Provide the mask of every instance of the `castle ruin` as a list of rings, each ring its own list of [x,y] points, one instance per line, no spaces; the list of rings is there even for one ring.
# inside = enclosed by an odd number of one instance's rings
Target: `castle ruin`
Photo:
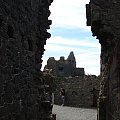
[[[73,52],[70,52],[70,53],[67,59],[63,58],[65,57],[60,57],[60,60],[55,60],[54,57],[50,57],[47,62],[47,64],[44,69],[44,71],[48,70],[52,70],[52,74],[55,76],[69,77],[70,76],[84,76],[85,72],[84,73],[84,68],[76,68],[76,60]]]
[[[47,20],[50,14],[49,7],[54,0],[0,0],[0,120],[51,120],[51,107],[49,102],[45,101],[44,94],[44,82],[40,70],[42,62],[42,57],[44,50],[44,45],[46,44],[46,40],[50,37],[50,33],[47,32],[47,29],[49,29],[52,22],[51,20]],[[98,106],[98,120],[120,120],[120,39],[120,0],[90,0],[90,3],[86,5],[87,11],[87,25],[90,26],[94,37],[95,35],[99,41],[101,45],[101,80],[99,97]],[[64,77],[64,72],[61,72],[57,75],[63,75]],[[68,75],[74,75],[70,70]],[[61,66],[56,69],[60,68],[60,72],[63,68]],[[73,65],[72,69],[75,67]]]

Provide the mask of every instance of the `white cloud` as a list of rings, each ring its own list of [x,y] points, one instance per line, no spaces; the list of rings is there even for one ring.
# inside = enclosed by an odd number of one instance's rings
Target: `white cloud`
[[[91,51],[93,52],[90,51],[83,54],[80,54],[76,55],[77,67],[81,67],[85,68],[86,75],[87,74],[92,74],[99,75],[100,73],[100,54],[99,56],[100,52],[101,51]]]
[[[44,61],[43,62],[43,66],[45,65],[47,60],[49,57],[53,57],[54,56],[56,60],[58,60],[60,56],[65,56],[65,58],[67,57],[70,51],[73,51],[75,55],[77,64],[77,67],[84,67],[85,69],[86,75],[87,73],[90,74],[94,74],[98,75],[100,73],[99,68],[100,70],[100,61],[99,63],[100,59],[99,60],[100,52],[100,47],[99,43],[92,41],[94,42],[90,42],[90,38],[86,38],[82,40],[78,40],[74,39],[69,40],[65,38],[59,36],[55,37],[55,36],[53,37],[47,41],[47,43],[45,47],[45,49],[48,51],[45,51],[45,53],[43,57]],[[67,52],[67,56],[66,54]],[[43,70],[43,67],[42,68]]]
[[[88,74],[92,74],[99,75],[100,71],[100,50],[100,46],[98,42],[91,37],[84,37],[84,39],[82,39],[79,37],[81,39],[74,39],[64,38],[64,36],[58,35],[60,36],[55,36],[51,35],[53,36],[48,40],[47,39],[47,43],[45,47],[46,50],[43,56],[43,59],[42,70],[49,57],[55,57],[56,60],[58,60],[60,56],[65,56],[65,58],[68,56],[70,51],[73,51],[75,55],[77,64],[77,67],[84,67],[85,69],[85,73]],[[51,15],[49,19],[51,19],[53,22],[51,26],[51,30],[53,28],[60,28],[64,30],[66,30],[63,28],[71,29],[75,29],[77,28],[84,31],[88,31],[91,32],[89,27],[86,26],[86,15],[85,4],[89,3],[90,0],[54,0],[50,8],[51,12]]]
[[[64,38],[60,36],[54,36],[48,40],[47,43],[48,44],[58,44],[70,46],[80,46],[78,47],[82,46],[87,47],[91,47],[100,48],[100,46],[97,42],[97,40],[93,41],[95,40],[91,40],[91,38],[89,37],[82,39],[84,40],[78,39],[76,39]]]
[[[85,14],[86,16],[85,4],[90,2],[88,1],[90,0],[73,0],[75,1],[71,0],[55,0],[52,4],[50,8],[51,12],[50,20],[51,18],[53,22],[52,26],[55,27],[63,27],[72,28],[70,27],[75,28],[75,27],[77,28],[81,28],[85,30],[90,30],[90,28],[86,26],[86,18]]]

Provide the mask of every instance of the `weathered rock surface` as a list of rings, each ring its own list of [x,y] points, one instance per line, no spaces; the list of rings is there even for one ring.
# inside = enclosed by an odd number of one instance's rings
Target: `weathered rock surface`
[[[51,4],[53,0],[0,0],[0,120],[41,120],[46,119],[44,120],[50,119],[51,109],[49,104],[45,107],[43,109],[41,102],[46,102],[44,101],[40,101],[42,100],[42,96],[44,96],[44,90],[41,86],[43,85],[43,81],[40,76],[41,76],[40,70],[42,61],[42,57],[44,50],[44,45],[46,44],[46,40],[50,37],[50,33],[47,32],[47,29],[49,29],[49,25],[51,25],[51,20],[47,20],[50,14],[49,7]],[[48,109],[48,112],[45,112],[45,109]],[[50,114],[46,116],[46,114],[50,113]]]
[[[90,0],[90,2],[87,6],[86,4],[87,12],[87,25],[90,26],[91,26],[91,30],[93,34],[94,37],[95,35],[101,45],[101,74],[102,78],[100,88],[98,110],[98,120],[115,120],[120,119],[120,74],[120,29],[120,1],[118,0],[105,0],[107,1],[101,0]]]

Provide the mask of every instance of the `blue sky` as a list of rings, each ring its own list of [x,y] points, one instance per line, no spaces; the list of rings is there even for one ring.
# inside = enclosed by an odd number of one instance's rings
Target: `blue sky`
[[[51,13],[50,17],[48,18],[52,20],[52,22],[51,29],[47,31],[51,33],[51,38],[47,40],[45,47],[46,52],[45,50],[42,60],[43,58],[43,62],[42,69],[43,69],[49,57],[55,57],[56,61],[57,60],[61,57],[59,56],[65,56],[66,59],[67,57],[71,51],[73,51],[76,58],[77,66],[78,67],[84,67],[85,69],[85,73],[88,74],[99,75],[100,73],[100,45],[97,39],[93,38],[92,35],[90,28],[86,26],[86,17],[85,4],[90,2],[88,1],[90,0],[54,0],[54,1],[50,7]]]

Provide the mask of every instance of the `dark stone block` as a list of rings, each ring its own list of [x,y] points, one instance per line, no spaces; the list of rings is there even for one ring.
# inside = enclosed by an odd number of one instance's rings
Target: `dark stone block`
[[[41,87],[44,83],[39,81],[42,79],[42,75],[40,71],[42,60],[42,56],[44,52],[44,46],[46,42],[47,38],[50,38],[50,33],[47,33],[47,28],[52,22],[53,21],[47,19],[50,14],[49,7],[52,1],[50,0],[45,0],[40,2],[40,0],[1,0],[0,3],[0,105],[4,105],[0,107],[0,120],[40,120],[39,118],[44,116],[44,117],[50,118],[50,115],[48,113],[45,117],[44,115],[42,111],[48,110],[46,111],[51,114],[51,110],[49,104],[48,106],[44,106],[41,108],[41,112],[38,108],[38,105],[37,100],[40,96],[44,95],[44,91],[41,91]]]

